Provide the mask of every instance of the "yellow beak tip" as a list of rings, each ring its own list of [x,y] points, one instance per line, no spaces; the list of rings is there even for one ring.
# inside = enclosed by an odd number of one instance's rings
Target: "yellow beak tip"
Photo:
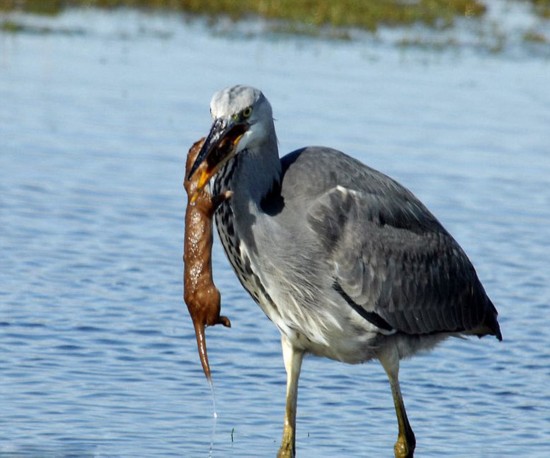
[[[210,175],[206,170],[204,170],[201,175],[198,182],[197,186],[197,190],[199,191],[202,190],[207,183],[211,177],[211,173]]]

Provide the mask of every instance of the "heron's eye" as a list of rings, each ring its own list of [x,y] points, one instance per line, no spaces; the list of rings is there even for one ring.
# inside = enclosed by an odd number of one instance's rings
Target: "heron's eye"
[[[248,107],[246,107],[242,112],[242,117],[245,119],[249,118],[251,116],[252,112],[252,107],[250,106]]]

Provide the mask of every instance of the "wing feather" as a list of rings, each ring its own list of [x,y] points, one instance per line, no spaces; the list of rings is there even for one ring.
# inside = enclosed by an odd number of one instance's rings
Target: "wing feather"
[[[486,327],[484,323],[486,315],[494,308],[487,297],[468,258],[456,242],[429,211],[408,191],[398,188],[386,189],[384,194],[335,186],[320,196],[309,209],[307,218],[310,229],[314,231],[324,247],[333,270],[334,281],[351,301],[363,308],[366,313],[373,313],[395,330],[410,334],[425,334],[437,332],[466,332]]]

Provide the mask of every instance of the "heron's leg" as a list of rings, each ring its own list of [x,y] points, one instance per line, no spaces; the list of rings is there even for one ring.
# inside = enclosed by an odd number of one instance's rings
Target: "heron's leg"
[[[399,356],[396,347],[386,348],[379,356],[379,360],[387,374],[390,383],[398,424],[398,438],[394,448],[395,458],[413,458],[416,441],[415,436],[408,420],[401,392],[398,378],[399,368]]]
[[[286,405],[284,425],[282,440],[278,454],[278,458],[293,458],[295,455],[295,438],[298,383],[304,351],[296,349],[283,334],[282,339],[282,350],[285,367],[287,374]]]

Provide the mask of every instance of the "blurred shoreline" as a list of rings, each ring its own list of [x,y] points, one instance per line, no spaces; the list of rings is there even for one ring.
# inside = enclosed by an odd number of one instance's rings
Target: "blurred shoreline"
[[[44,16],[57,16],[73,8],[112,10],[131,9],[146,13],[179,14],[190,19],[201,19],[214,28],[237,29],[244,22],[262,22],[262,33],[281,34],[292,36],[320,37],[325,39],[352,40],[363,34],[375,37],[400,31],[403,36],[395,42],[402,47],[421,47],[433,49],[446,49],[460,46],[459,34],[466,29],[481,37],[489,51],[498,52],[504,49],[512,39],[516,45],[532,47],[550,48],[550,0],[420,0],[413,2],[405,2],[401,0],[371,1],[359,2],[351,0],[329,1],[318,1],[313,9],[311,1],[305,0],[290,1],[211,0],[73,0],[69,2],[60,0],[0,0],[0,32],[9,33],[29,32],[38,33],[49,33],[47,28],[31,30],[16,17],[20,13]],[[507,26],[511,17],[524,17],[521,25]]]
[[[154,24],[152,33],[167,40],[172,34],[167,20],[163,26],[161,18],[170,18],[180,22],[200,24],[216,35],[231,38],[246,39],[258,37],[270,39],[317,39],[334,41],[384,44],[404,50],[415,49],[437,53],[471,50],[485,54],[506,54],[515,57],[533,56],[545,59],[550,58],[550,0],[474,0],[430,1],[407,2],[390,0],[386,2],[351,2],[349,11],[345,14],[339,9],[348,2],[337,2],[339,7],[334,9],[320,1],[315,11],[304,11],[304,0],[295,2],[237,2],[233,0],[197,2],[188,1],[100,0],[63,2],[58,0],[41,1],[35,0],[0,0],[0,35],[26,34],[39,35],[59,34],[68,35],[86,35],[85,23],[78,25],[76,20],[70,28],[57,19],[96,11],[126,17],[141,17],[144,31],[151,33],[149,23]],[[371,5],[384,3],[384,8],[364,8],[365,4]],[[275,3],[279,3],[280,9],[271,8]],[[414,3],[414,8],[404,9],[406,5],[410,7]]]

